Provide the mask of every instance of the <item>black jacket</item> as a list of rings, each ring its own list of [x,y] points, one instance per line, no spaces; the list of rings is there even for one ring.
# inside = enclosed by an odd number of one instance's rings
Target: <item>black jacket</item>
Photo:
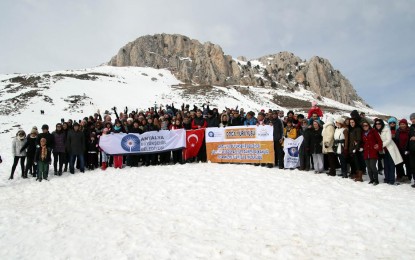
[[[26,142],[22,148],[23,149],[27,149],[27,157],[31,157],[34,158],[36,151],[36,145],[37,137],[32,138],[30,135],[26,138]]]
[[[85,149],[86,147],[85,136],[83,132],[78,130],[79,131],[77,131],[71,130],[73,131],[69,131],[66,144],[68,153],[75,155],[79,155],[84,154]]]
[[[40,133],[37,138],[36,141],[36,146],[40,146],[40,140],[43,138],[47,139],[46,140],[46,145],[47,147],[52,149],[54,146],[54,137],[51,133],[47,132],[48,133]]]
[[[273,136],[274,142],[279,140],[282,139],[283,135],[283,125],[280,119],[278,118],[271,120],[271,122],[273,126]]]
[[[317,130],[313,129],[315,128],[310,129],[310,136],[308,148],[310,149],[310,154],[321,154],[322,152],[322,139],[323,141],[322,133],[322,129],[321,127]],[[307,146],[306,147],[307,149]]]

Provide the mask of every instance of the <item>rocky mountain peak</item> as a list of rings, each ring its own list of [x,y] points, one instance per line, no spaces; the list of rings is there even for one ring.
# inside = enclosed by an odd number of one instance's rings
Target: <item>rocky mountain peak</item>
[[[257,86],[276,88],[286,88],[294,92],[302,87],[315,93],[317,97],[327,97],[351,106],[356,102],[366,103],[359,97],[351,84],[339,71],[334,69],[328,60],[317,56],[313,57],[308,61],[302,59],[289,52],[281,52],[272,55],[268,55],[252,60],[247,60],[243,55],[234,60],[230,55],[226,55],[219,45],[208,42],[202,44],[197,40],[179,34],[157,34],[140,37],[121,48],[108,64],[112,66],[131,66],[161,68],[169,69],[177,78],[187,84],[198,85],[208,85],[225,86],[234,85]]]

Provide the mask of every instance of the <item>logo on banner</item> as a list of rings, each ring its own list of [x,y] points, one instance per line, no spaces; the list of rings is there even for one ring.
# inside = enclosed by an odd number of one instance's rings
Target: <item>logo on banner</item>
[[[288,147],[288,152],[290,156],[295,157],[299,157],[299,151],[298,147],[290,147],[289,149]]]
[[[262,137],[266,137],[270,135],[269,131],[267,129],[263,128],[261,130],[260,128],[257,134],[258,136]]]
[[[140,151],[140,138],[135,135],[129,134],[125,136],[124,136],[121,141],[121,146],[125,151],[130,152],[136,152]]]
[[[227,139],[246,139],[255,138],[256,136],[256,128],[239,128],[235,129],[225,129],[226,140]]]
[[[208,134],[209,137],[214,137],[215,135],[211,130]]]

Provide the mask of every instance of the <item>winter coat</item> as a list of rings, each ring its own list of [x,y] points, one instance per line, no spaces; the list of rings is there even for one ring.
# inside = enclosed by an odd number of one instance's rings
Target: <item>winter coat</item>
[[[219,127],[220,122],[218,117],[216,117],[212,116],[212,117],[209,118],[209,117],[206,118],[207,126],[208,127]]]
[[[396,165],[403,162],[403,160],[398,148],[392,138],[391,129],[390,131],[389,127],[385,126],[382,130],[381,135],[381,139],[383,143],[383,148],[387,150],[391,156],[394,163]]]
[[[207,127],[207,123],[205,119],[202,117],[195,117],[192,121],[192,129],[206,128]]]
[[[244,119],[239,116],[239,117],[232,118],[229,123],[229,126],[243,126],[244,124]]]
[[[402,153],[407,150],[408,145],[409,141],[409,131],[410,129],[408,128],[404,130],[403,130],[400,128],[399,127],[396,131],[395,138],[396,143],[398,147],[398,148]]]
[[[332,153],[334,152],[333,147],[334,143],[334,139],[335,127],[333,123],[329,122],[328,122],[323,125],[322,135],[323,139],[323,154]]]
[[[40,140],[43,138],[47,139],[46,140],[46,144],[48,148],[52,149],[54,145],[54,139],[53,135],[48,132],[46,133],[42,133],[38,134],[36,141],[36,146],[40,146]]]
[[[24,148],[23,148],[26,142],[26,140],[24,136],[22,139],[17,136],[14,139],[13,137],[12,146],[12,150],[13,156],[24,157],[26,156],[26,152]]]
[[[98,151],[98,143],[96,139],[93,140],[89,139],[87,145],[87,152],[90,153],[95,153],[93,152],[97,153]]]
[[[26,150],[27,154],[27,158],[28,157],[34,158],[36,150],[36,144],[37,136],[33,137],[30,135],[26,138],[26,141],[25,145],[21,148],[24,149],[28,149]]]
[[[357,127],[351,128],[350,127],[349,136],[349,153],[351,153],[358,152],[362,146],[362,130],[361,128],[356,126]]]
[[[143,132],[144,131],[140,128],[134,128],[134,127],[130,129],[129,133],[142,134]]]
[[[257,119],[253,117],[250,119],[245,119],[244,124],[245,126],[256,125],[257,123]]]
[[[318,106],[310,108],[308,112],[308,116],[307,118],[309,119],[313,116],[311,115],[315,113],[320,117],[324,116],[323,115],[323,113],[321,109]]]
[[[310,129],[310,134],[309,143],[308,147],[305,148],[309,148],[310,154],[321,154],[322,152],[322,139],[323,141],[322,132],[322,128],[320,128],[316,130],[314,128]]]
[[[47,155],[45,159],[43,161],[41,158],[41,148],[39,145],[36,149],[35,156],[35,162],[37,162],[41,161],[47,163],[51,163],[51,150],[48,146],[47,149]]]
[[[380,136],[376,130],[372,128],[366,132],[362,132],[363,152],[364,158],[365,160],[370,159],[378,159],[378,152],[382,151],[383,149],[383,143]],[[378,149],[373,148],[376,144],[378,145]]]
[[[160,130],[156,125],[148,123],[148,124],[145,125],[143,130],[145,131],[143,132],[158,131]]]
[[[282,139],[284,135],[284,131],[283,124],[279,118],[277,118],[272,120],[271,121],[271,122],[273,126],[273,138],[274,142]]]
[[[408,143],[407,151],[415,152],[415,141],[413,141],[409,140]],[[415,137],[415,125],[411,125],[409,133],[409,139],[411,139],[411,137]]]
[[[64,131],[56,132],[56,131],[52,133],[52,134],[54,138],[54,142],[53,151],[55,153],[64,153],[66,148],[66,135]]]
[[[349,132],[348,128],[336,128],[334,135],[334,145],[333,149],[336,154],[339,154],[348,153],[349,143]]]
[[[75,131],[73,130],[68,133],[66,145],[68,153],[72,154],[73,155],[82,155],[84,152],[86,147],[85,136],[83,132],[78,130],[79,131]]]
[[[298,137],[298,133],[296,128],[292,127],[293,128],[289,129],[286,127],[284,129],[284,137],[287,138],[296,139]]]

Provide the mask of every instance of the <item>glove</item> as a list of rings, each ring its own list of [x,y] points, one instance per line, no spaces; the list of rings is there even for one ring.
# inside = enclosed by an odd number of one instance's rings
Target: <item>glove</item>
[[[409,153],[409,151],[405,151],[405,155],[408,155]]]
[[[363,148],[361,148],[360,147],[359,152],[363,152]]]
[[[37,165],[37,162],[34,162],[34,165]]]

